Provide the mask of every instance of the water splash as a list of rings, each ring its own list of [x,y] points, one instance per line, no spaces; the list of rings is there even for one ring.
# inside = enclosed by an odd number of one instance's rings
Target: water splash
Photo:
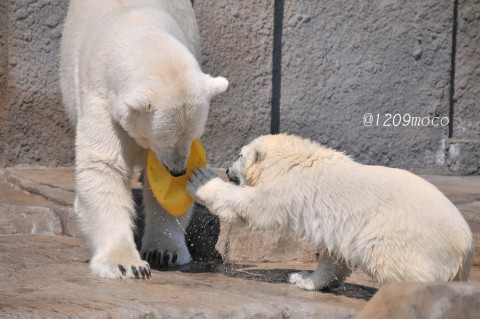
[[[175,218],[176,221],[179,226],[182,230],[184,234],[186,233],[186,229],[182,226],[178,218]]]

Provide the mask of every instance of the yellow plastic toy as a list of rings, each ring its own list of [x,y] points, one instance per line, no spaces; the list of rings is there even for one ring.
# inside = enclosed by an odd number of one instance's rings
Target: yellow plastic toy
[[[172,176],[168,171],[157,159],[153,151],[149,149],[147,157],[147,175],[150,186],[154,196],[160,205],[171,215],[177,217],[182,216],[192,204],[194,200],[187,191],[186,186],[190,178],[192,172],[197,168],[206,166],[206,151],[199,139],[193,141],[191,145],[190,156],[187,163],[187,174],[177,177]]]

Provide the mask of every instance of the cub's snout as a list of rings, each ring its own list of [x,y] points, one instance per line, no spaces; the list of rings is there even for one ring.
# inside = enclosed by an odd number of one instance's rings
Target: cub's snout
[[[226,171],[227,176],[229,180],[233,183],[237,185],[240,185],[240,178],[235,174],[233,169],[228,168]]]

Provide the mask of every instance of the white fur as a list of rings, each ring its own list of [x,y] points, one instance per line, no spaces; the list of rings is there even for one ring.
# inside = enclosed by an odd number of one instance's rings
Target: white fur
[[[135,277],[135,270],[148,269],[148,264],[142,260],[135,247],[132,233],[134,210],[130,187],[130,180],[134,163],[139,160],[145,166],[145,148],[153,149],[157,157],[172,173],[179,174],[184,171],[191,142],[202,134],[207,117],[210,99],[227,88],[229,82],[222,77],[214,78],[202,72],[199,65],[200,56],[199,37],[194,14],[189,0],[71,0],[65,24],[61,49],[61,86],[65,107],[76,128],[76,191],[75,210],[86,238],[93,252],[90,267],[95,275],[110,278]],[[146,231],[143,240],[142,253],[158,250],[163,256],[168,253],[172,264],[173,254],[178,254],[176,264],[186,264],[190,259],[182,233],[190,217],[188,213],[178,222],[159,207],[147,185],[145,192]],[[120,271],[120,264],[127,272]]]
[[[360,268],[380,283],[400,281],[434,281],[467,280],[472,254],[472,234],[466,222],[453,204],[435,187],[421,178],[404,170],[377,166],[367,166],[355,162],[345,155],[305,139],[281,134],[260,137],[242,149],[242,155],[228,171],[230,179],[239,181],[240,185],[224,182],[210,171],[202,169],[195,172],[188,187],[191,194],[214,213],[231,222],[242,220],[250,226],[261,229],[282,229],[291,228],[297,236],[306,238],[316,245],[325,245],[331,256],[323,256],[314,274],[306,273],[291,274],[291,282],[304,289],[315,290],[337,285],[350,273],[350,268],[355,266]]]

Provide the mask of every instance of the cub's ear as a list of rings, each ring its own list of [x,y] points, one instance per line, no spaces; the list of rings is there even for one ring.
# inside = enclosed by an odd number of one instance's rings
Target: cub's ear
[[[265,154],[262,150],[258,149],[255,149],[255,155],[254,162],[257,163],[261,161],[265,158]]]
[[[208,98],[211,99],[215,96],[219,94],[225,92],[228,87],[229,83],[227,79],[223,77],[220,76],[215,78],[209,75],[206,75],[206,87]]]
[[[150,112],[152,107],[151,104],[150,100],[148,99],[148,95],[143,92],[140,92],[136,91],[134,92],[126,95],[123,100],[126,106],[133,110],[141,112]]]

